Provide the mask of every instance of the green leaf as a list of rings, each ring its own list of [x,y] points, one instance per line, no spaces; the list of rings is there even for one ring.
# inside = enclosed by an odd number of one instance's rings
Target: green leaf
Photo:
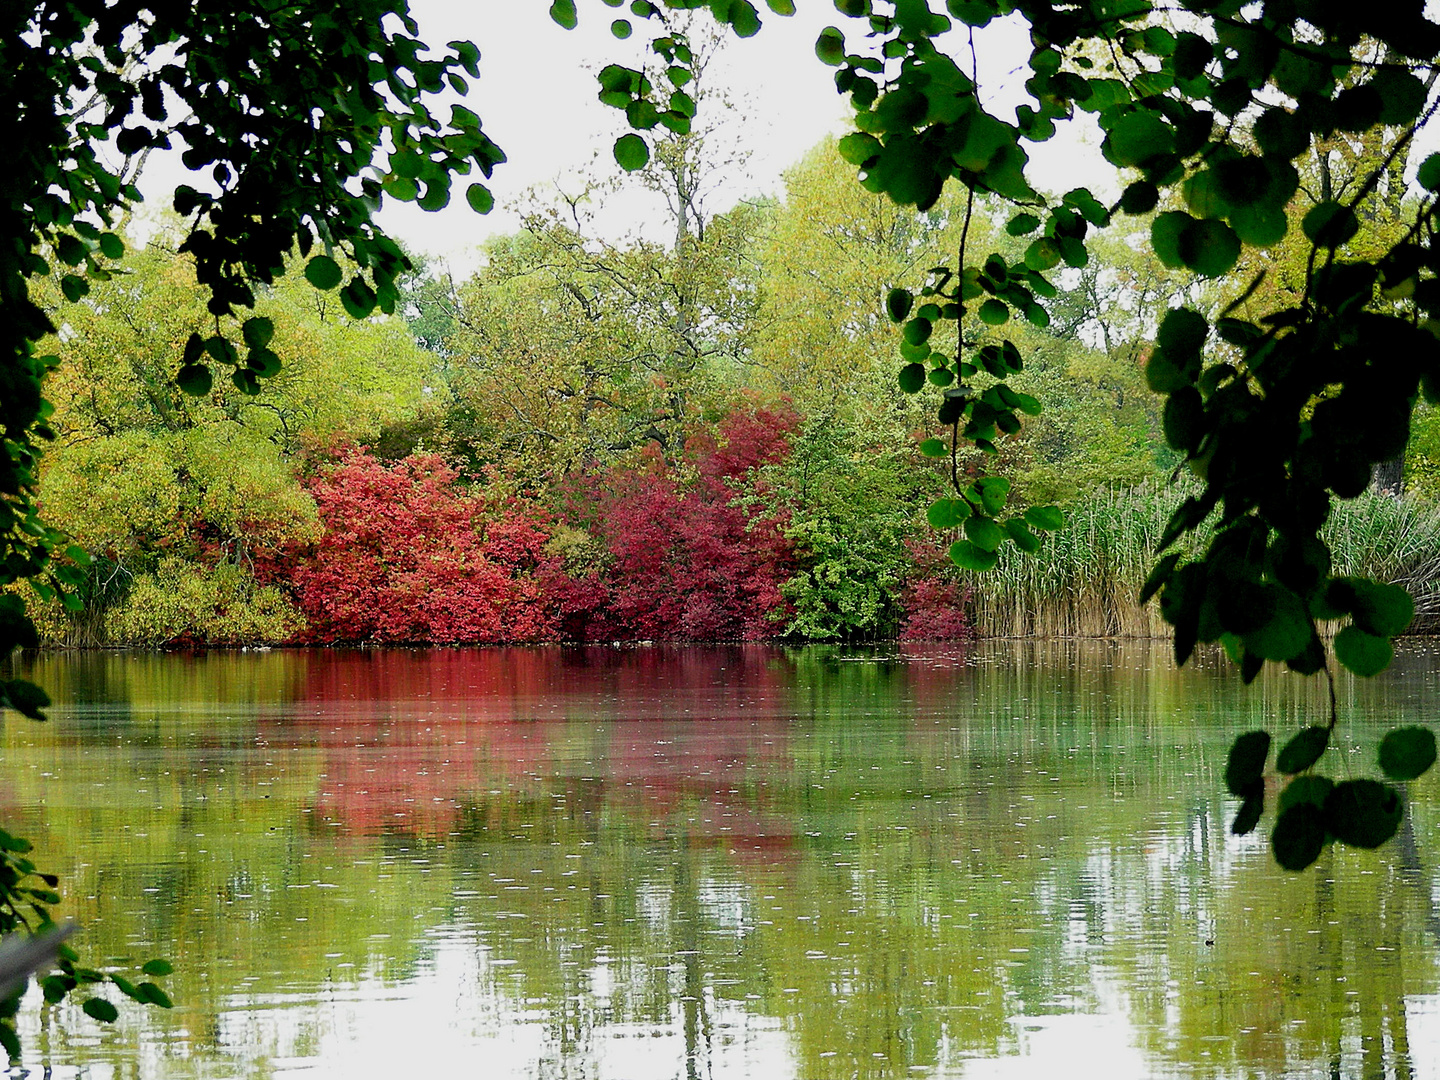
[[[622,40],[627,39],[631,36],[632,30],[632,25],[628,20],[622,19],[616,19],[611,24],[611,31],[613,36]]]
[[[1120,198],[1120,207],[1123,212],[1132,215],[1140,215],[1152,212],[1158,203],[1159,191],[1155,184],[1145,180],[1139,180],[1128,185]]]
[[[815,46],[815,52],[820,61],[828,66],[837,67],[844,63],[845,57],[845,43],[843,34],[838,28],[831,26],[823,29],[817,38]]]
[[[1003,301],[993,298],[984,302],[980,307],[978,313],[981,320],[992,327],[1002,325],[1009,320],[1010,314],[1009,308]]]
[[[1056,531],[1065,527],[1065,518],[1063,512],[1055,506],[1029,507],[1024,513],[1023,517],[1026,523],[1033,528],[1048,531]]]
[[[1429,155],[1419,167],[1417,174],[1417,182],[1428,191],[1435,192],[1440,192],[1440,153]]]
[[[632,133],[620,137],[614,144],[613,152],[616,161],[624,170],[632,172],[640,170],[648,163],[650,155],[649,147],[641,137]]]
[[[374,311],[377,299],[376,295],[369,285],[357,275],[341,290],[340,297],[344,308],[351,317],[358,320],[368,318]]]
[[[1416,726],[1393,729],[1385,735],[1379,747],[1379,764],[1382,771],[1392,780],[1403,781],[1413,780],[1424,774],[1437,760],[1436,738],[1430,729]]]
[[[913,303],[913,294],[908,290],[901,288],[890,289],[887,296],[886,303],[887,312],[891,320],[897,324],[903,322],[910,313]]]
[[[1346,668],[1358,675],[1370,677],[1378,674],[1386,669],[1393,658],[1393,648],[1389,640],[1366,632],[1353,625],[1344,628],[1336,635],[1333,645],[1336,657]]]
[[[173,973],[174,967],[168,960],[157,958],[144,963],[141,970],[145,974],[158,977],[168,976]]]
[[[99,238],[99,247],[104,256],[112,260],[118,260],[123,257],[125,249],[124,241],[114,233],[103,233]]]
[[[274,325],[272,320],[263,316],[257,316],[247,319],[242,325],[242,338],[250,348],[255,349],[265,348],[274,337]]]
[[[1041,543],[1039,538],[1027,528],[1022,519],[1012,518],[1004,522],[1004,529],[1011,539],[1019,549],[1027,553],[1033,553],[1039,550]]]
[[[567,30],[574,29],[577,24],[577,14],[574,0],[554,0],[548,12],[553,21]]]
[[[87,1015],[98,1021],[106,1023],[113,1023],[118,1017],[118,1012],[115,1006],[103,998],[94,997],[85,1001],[81,1008]]]
[[[1278,802],[1278,812],[1282,814],[1291,806],[1306,802],[1323,809],[1324,802],[1334,787],[1334,780],[1314,773],[1294,777],[1281,792]]]
[[[1183,307],[1169,310],[1164,317],[1157,332],[1157,345],[1168,354],[1178,359],[1189,358],[1199,353],[1205,344],[1209,331],[1209,322],[1195,310]]]
[[[466,199],[472,210],[479,214],[488,214],[494,205],[494,196],[483,184],[474,183],[467,188]]]
[[[1403,815],[1403,806],[1398,793],[1392,788],[1373,779],[1346,780],[1335,785],[1325,802],[1324,815],[1326,827],[1341,842],[1357,847],[1374,848],[1391,838],[1397,830]]]
[[[1229,225],[1217,220],[1203,220],[1195,222],[1188,227],[1181,239],[1180,253],[1184,265],[1203,277],[1220,277],[1233,268],[1240,255],[1241,243],[1239,236]]]
[[[999,559],[994,551],[981,548],[968,540],[963,540],[950,545],[949,556],[954,564],[963,569],[981,572],[993,569]]]
[[[944,457],[949,453],[948,449],[943,441],[937,438],[928,438],[919,444],[920,453],[924,456],[934,458]]]
[[[869,133],[863,132],[853,132],[838,140],[837,149],[843,159],[856,166],[864,166],[880,154],[883,148],[879,140]]]
[[[282,368],[282,364],[278,354],[267,348],[257,348],[251,350],[246,359],[246,366],[260,378],[270,378],[279,373]]]
[[[1018,237],[1034,232],[1041,224],[1041,219],[1035,215],[1027,212],[1023,212],[1011,218],[1005,227],[1006,231],[1010,236]]]
[[[898,374],[898,384],[905,393],[913,394],[919,392],[924,386],[926,382],[926,368],[921,364],[915,362],[902,367]]]
[[[323,254],[315,256],[308,261],[304,270],[304,276],[314,287],[324,290],[331,290],[339,285],[343,277],[340,267],[333,258]]]
[[[176,383],[183,392],[190,396],[201,397],[210,394],[212,387],[212,376],[208,366],[201,364],[188,364],[181,367],[176,377]]]
[[[960,499],[940,499],[933,502],[927,511],[927,522],[936,529],[948,529],[957,527],[973,513],[968,503]]]
[[[1277,862],[1282,868],[1294,872],[1302,871],[1315,862],[1323,851],[1326,838],[1326,826],[1322,809],[1309,802],[1302,801],[1291,806],[1280,814],[1271,836],[1272,851]]]
[[[1402,586],[1377,582],[1361,578],[1346,579],[1354,594],[1354,602],[1350,609],[1356,626],[1372,635],[1389,638],[1400,634],[1408,628],[1414,616],[1414,602],[1408,591]]]
[[[1254,830],[1263,812],[1264,802],[1263,785],[1257,784],[1254,789],[1246,796],[1240,808],[1232,825],[1231,831],[1233,835],[1245,835]]]
[[[1156,113],[1148,111],[1134,111],[1125,115],[1112,127],[1104,145],[1108,148],[1111,159],[1121,166],[1137,167],[1157,157],[1173,152],[1175,148],[1175,132]]]
[[[997,522],[988,516],[973,515],[962,522],[967,537],[976,547],[989,552],[994,552],[999,548],[1005,537],[1004,532]]]
[[[167,1009],[173,1008],[173,1003],[164,990],[154,983],[149,981],[140,983],[136,988],[138,994],[145,1002]]]
[[[1025,252],[1024,261],[1027,268],[1039,272],[1047,271],[1058,265],[1064,259],[1060,241],[1050,237],[1041,237],[1030,244]]]
[[[1244,733],[1235,739],[1229,752],[1225,774],[1225,784],[1231,794],[1243,797],[1249,795],[1252,787],[1262,779],[1266,760],[1269,752],[1271,737],[1267,731],[1257,730]]]
[[[1322,726],[1307,726],[1290,739],[1278,753],[1275,766],[1279,772],[1286,774],[1295,774],[1303,771],[1315,764],[1328,746],[1330,735],[1329,728]]]
[[[1302,229],[1307,238],[1318,246],[1332,248],[1342,246],[1358,232],[1359,222],[1352,209],[1332,200],[1317,204],[1305,216],[1302,222]]]

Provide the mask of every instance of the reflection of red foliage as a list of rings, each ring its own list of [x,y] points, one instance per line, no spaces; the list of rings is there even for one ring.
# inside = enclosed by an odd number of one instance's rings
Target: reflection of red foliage
[[[780,586],[794,570],[793,550],[782,534],[784,520],[764,514],[755,504],[738,505],[742,492],[757,493],[751,470],[781,460],[789,451],[789,438],[800,419],[791,409],[751,409],[734,410],[721,422],[716,433],[698,433],[687,443],[686,458],[695,475],[688,481],[656,452],[638,468],[612,469],[591,480],[581,499],[612,559],[609,568],[586,583],[591,591],[568,598],[566,614],[576,635],[589,639],[755,639],[773,636],[779,624],[771,615],[785,608]]]
[[[741,647],[723,650],[636,650],[500,649],[331,653],[310,664],[308,683],[292,713],[267,735],[270,743],[305,743],[323,748],[326,764],[313,809],[317,823],[362,835],[405,834],[445,838],[477,803],[512,805],[525,797],[564,796],[567,807],[613,808],[640,825],[684,833],[693,842],[721,846],[741,857],[790,849],[795,839],[784,812],[767,808],[788,801],[791,793],[769,789],[791,773],[785,685],[764,649]],[[598,721],[604,723],[604,739],[595,742]]]
[[[513,510],[486,516],[478,500],[455,488],[456,473],[434,455],[416,455],[390,466],[356,450],[310,484],[325,530],[312,556],[294,567],[291,576],[314,641],[526,642],[555,636],[534,571],[544,561],[545,530]]]

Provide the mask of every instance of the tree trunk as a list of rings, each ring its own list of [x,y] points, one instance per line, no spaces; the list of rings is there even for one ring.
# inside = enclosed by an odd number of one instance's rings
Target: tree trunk
[[[1405,456],[1403,450],[1400,455],[1376,465],[1372,473],[1372,487],[1378,493],[1397,499],[1403,494],[1403,479]]]

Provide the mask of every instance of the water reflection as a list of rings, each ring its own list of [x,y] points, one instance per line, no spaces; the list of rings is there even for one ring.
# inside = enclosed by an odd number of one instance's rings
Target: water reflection
[[[93,955],[108,959],[164,952],[177,962],[173,1014],[127,1012],[113,1031],[30,1004],[27,1066],[95,1077],[370,1076],[423,1067],[518,1077],[1046,1077],[1086,1056],[1116,1076],[1430,1075],[1440,1063],[1434,781],[1414,785],[1414,829],[1383,854],[1334,852],[1300,879],[1273,870],[1261,840],[1228,838],[1220,785],[1227,735],[1253,722],[1281,730],[1313,718],[1325,705],[1317,681],[1273,677],[1246,691],[1218,664],[1176,675],[1160,646],[1034,643],[900,654],[760,648],[227,653],[198,657],[104,654],[43,657],[33,673],[64,704],[48,727],[7,721],[0,805],[61,864]],[[1384,682],[1341,685],[1358,764],[1385,723],[1423,719],[1440,671],[1433,655],[1413,648]]]

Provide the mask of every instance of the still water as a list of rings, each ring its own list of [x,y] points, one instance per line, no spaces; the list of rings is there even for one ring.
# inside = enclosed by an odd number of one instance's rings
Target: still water
[[[170,957],[173,1012],[127,1006],[113,1028],[29,997],[21,1018],[31,1076],[129,1078],[462,1076],[636,1080],[651,1078],[1212,1077],[1440,1077],[1440,801],[1433,776],[1411,786],[1413,827],[1380,853],[1331,851],[1305,876],[1273,869],[1262,837],[1229,838],[1221,781],[1228,735],[1262,723],[1281,734],[1323,714],[1319,681],[1269,675],[1248,690],[1220,663],[1178,673],[1158,643],[986,644],[963,650],[717,648],[53,655],[30,671],[58,700],[49,725],[4,720],[0,821],[38,842],[44,864],[60,871],[87,960],[101,966]],[[1429,722],[1440,687],[1440,651],[1412,644],[1382,681],[1341,684],[1343,745],[1327,757],[1332,772],[1371,773],[1377,734],[1393,722]]]

